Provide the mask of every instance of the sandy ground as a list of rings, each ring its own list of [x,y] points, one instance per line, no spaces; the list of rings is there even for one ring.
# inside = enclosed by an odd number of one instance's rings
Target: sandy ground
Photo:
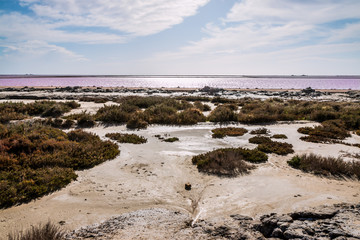
[[[194,222],[202,219],[209,220],[232,214],[242,214],[257,218],[261,215],[272,212],[284,213],[309,207],[342,202],[356,203],[360,202],[360,181],[328,179],[315,176],[290,168],[286,163],[293,155],[283,156],[269,155],[269,161],[260,165],[248,175],[231,178],[223,178],[199,173],[191,161],[192,156],[222,147],[245,147],[252,148],[256,146],[247,142],[252,135],[248,133],[241,137],[227,137],[223,139],[212,139],[210,130],[220,126],[209,123],[204,123],[199,125],[183,127],[161,126],[151,126],[145,130],[134,132],[148,138],[148,143],[139,145],[119,144],[121,152],[117,158],[88,170],[77,172],[79,178],[61,190],[30,203],[6,209],[0,210],[0,239],[4,239],[8,233],[20,228],[27,228],[31,225],[50,220],[56,223],[63,221],[65,229],[72,230],[88,225],[98,223],[117,215],[143,209],[156,208],[169,209],[188,213]],[[301,134],[297,132],[298,127],[312,126],[317,123],[305,122],[281,123],[265,126],[270,130],[270,134],[286,134],[289,139],[280,140],[294,145],[295,154],[314,153],[326,156],[339,156],[346,153],[359,153],[359,148],[336,144],[317,144],[300,141]],[[128,132],[124,126],[99,126],[86,130],[97,134],[104,139],[107,132]],[[153,136],[157,134],[178,137],[180,141],[172,143],[163,142]],[[254,125],[248,126],[238,124],[237,126],[251,130],[261,127]],[[347,141],[360,143],[360,136],[353,136]],[[186,191],[183,185],[188,182],[192,184],[192,191]],[[94,112],[98,106],[91,103]],[[88,106],[82,105],[88,110]]]

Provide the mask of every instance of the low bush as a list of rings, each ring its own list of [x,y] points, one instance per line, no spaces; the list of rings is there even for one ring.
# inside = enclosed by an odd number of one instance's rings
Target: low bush
[[[126,104],[122,104],[120,105],[112,105],[101,107],[97,112],[95,116],[95,120],[104,121],[102,122],[109,123],[124,123],[128,122],[131,118],[131,114],[136,112],[140,109],[136,106]]]
[[[65,113],[70,111],[72,109],[79,107],[80,105],[74,101],[68,102],[43,101],[34,101],[36,102],[26,104],[22,102],[18,102],[16,103],[12,102],[8,102],[0,103],[0,123],[6,123],[12,120],[21,120],[32,116],[53,117],[58,117]]]
[[[310,142],[321,143],[329,143],[338,142],[338,140],[342,140],[350,136],[349,132],[345,129],[345,124],[340,120],[330,120],[323,122],[322,125],[313,127],[303,127],[298,129],[299,134],[300,133],[310,135],[308,136],[304,136],[299,139]]]
[[[271,137],[273,138],[278,139],[287,139],[288,137],[284,134],[275,134]]]
[[[259,150],[266,153],[274,153],[280,155],[286,155],[292,153],[294,153],[293,146],[292,144],[280,142],[272,141],[271,142],[259,144],[258,146],[258,150]]]
[[[53,223],[49,222],[47,222],[47,223],[43,225],[41,224],[37,226],[33,226],[29,229],[25,231],[21,230],[11,234],[8,236],[8,240],[60,240],[64,239],[65,235],[65,231],[61,230],[58,226]]]
[[[213,138],[222,138],[226,136],[242,136],[249,131],[244,128],[227,127],[225,128],[217,128],[212,130],[213,134],[212,135]]]
[[[95,116],[90,114],[85,111],[80,112],[82,113],[72,114],[65,117],[68,120],[76,120],[77,122],[78,127],[83,128],[88,128],[92,127],[96,125],[95,118]]]
[[[235,112],[233,111],[229,105],[219,105],[209,114],[208,119],[209,121],[214,122],[220,122],[220,123],[233,121],[237,121],[237,117]]]
[[[211,174],[222,176],[235,176],[241,174],[247,173],[256,167],[245,162],[247,161],[253,163],[259,163],[267,161],[267,157],[264,153],[257,150],[253,150],[241,148],[227,148],[223,149],[219,149],[203,154],[197,155],[192,158],[192,163],[196,165],[199,171]]]
[[[203,122],[206,121],[206,117],[203,115],[201,111],[195,108],[189,108],[177,114],[176,115],[176,124],[181,125],[190,125],[195,124],[199,122]]]
[[[251,143],[256,144],[260,144],[272,142],[272,141],[269,137],[261,136],[255,136],[249,139],[250,144]]]
[[[264,128],[258,128],[256,129],[251,131],[250,134],[256,135],[263,134],[268,134],[270,131],[268,129]]]
[[[57,128],[67,129],[72,127],[76,124],[75,123],[74,121],[69,119],[65,120],[64,120],[60,118],[54,118],[56,119],[50,118],[48,118],[44,120],[37,120],[34,122],[38,122],[44,125],[48,125],[52,127]]]
[[[147,123],[144,119],[143,121],[143,117],[141,113],[137,114],[134,114],[131,116],[129,121],[127,122],[126,127],[129,129],[146,129],[148,125],[148,121]]]
[[[356,178],[360,180],[360,161],[347,162],[340,158],[328,157],[323,157],[318,155],[312,154],[305,154],[300,156],[295,156],[290,160],[288,162],[289,165],[294,168],[299,169],[305,172],[310,172],[314,174],[325,176],[330,177],[328,176],[345,177]]]
[[[199,101],[195,101],[194,103],[194,107],[200,110],[201,111],[210,111],[211,109],[211,107],[209,105],[205,104],[203,104],[203,103]]]
[[[135,134],[131,134],[113,133],[107,133],[105,136],[113,140],[115,140],[119,142],[120,143],[127,143],[138,144],[142,144],[147,142],[147,139],[142,136],[139,136]]]
[[[78,130],[66,133],[58,129],[36,123],[29,123],[25,124],[16,124],[4,126],[0,126],[0,207],[2,208],[30,201],[44,195],[60,189],[65,186],[78,176],[73,171],[92,167],[107,160],[115,158],[119,153],[118,146],[108,141],[101,141],[98,136]]]
[[[170,137],[172,138],[166,138],[162,140],[165,142],[172,142],[179,141],[179,138],[175,137]]]
[[[100,103],[105,103],[109,101],[110,101],[110,99],[106,97],[100,97],[96,96],[92,97],[88,96],[84,96],[84,97],[79,98],[79,101],[89,102]]]
[[[193,102],[199,101],[200,102],[210,102],[211,100],[212,99],[208,97],[198,96],[178,96],[174,98],[178,100],[183,100]]]
[[[292,149],[293,145],[291,144],[281,142],[273,141],[268,137],[262,136],[256,136],[249,139],[249,142],[254,144],[258,144],[258,145],[257,149],[263,152],[268,153],[274,153],[280,155],[286,155],[295,151]]]

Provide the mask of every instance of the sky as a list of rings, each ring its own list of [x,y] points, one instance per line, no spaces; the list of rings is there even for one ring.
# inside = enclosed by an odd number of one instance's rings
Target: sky
[[[360,75],[360,0],[354,0],[0,0],[0,74],[133,74],[137,75],[150,74],[227,74],[250,75]]]

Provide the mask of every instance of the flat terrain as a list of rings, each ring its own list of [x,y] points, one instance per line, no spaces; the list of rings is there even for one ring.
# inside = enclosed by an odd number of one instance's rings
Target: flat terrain
[[[211,221],[234,214],[241,214],[256,218],[264,214],[273,212],[285,213],[310,207],[341,202],[356,203],[360,202],[360,181],[342,180],[322,178],[293,169],[285,163],[295,154],[284,156],[269,154],[269,161],[260,165],[248,175],[239,176],[234,178],[225,178],[199,173],[196,167],[191,162],[191,156],[224,147],[242,147],[253,148],[257,146],[249,143],[248,139],[253,136],[248,133],[240,137],[227,137],[223,139],[212,139],[210,130],[220,126],[210,123],[204,123],[197,125],[184,127],[152,126],[145,130],[135,131],[127,131],[125,126],[99,126],[86,130],[97,134],[104,139],[106,133],[118,132],[135,133],[147,138],[148,142],[140,145],[126,144],[119,144],[121,152],[117,158],[88,170],[78,172],[78,179],[59,191],[32,202],[0,211],[0,239],[5,238],[8,233],[20,228],[27,228],[31,225],[50,220],[56,223],[62,223],[65,229],[70,230],[101,222],[124,213],[137,214],[139,210],[152,211],[156,215],[146,214],[139,218],[147,223],[146,227],[139,221],[133,226],[117,232],[114,239],[139,239],[140,228],[147,232],[140,236],[149,236],[155,240],[168,235],[154,234],[159,230],[166,231],[164,224],[168,221],[170,230],[173,221],[183,224],[185,215],[194,223],[202,219]],[[348,153],[359,153],[359,148],[336,144],[318,144],[300,141],[301,134],[296,131],[300,127],[317,125],[313,122],[297,122],[295,123],[280,123],[266,126],[272,134],[285,134],[289,138],[281,141],[292,143],[296,154],[311,153],[335,157]],[[155,209],[167,209],[180,212],[178,219],[160,218],[153,219],[160,210]],[[155,135],[178,137],[178,142],[169,143],[160,141]],[[263,126],[255,125],[239,125],[232,126],[244,127],[250,131]],[[347,141],[360,143],[360,137],[353,135]],[[192,186],[191,191],[185,191],[184,186],[188,181]]]

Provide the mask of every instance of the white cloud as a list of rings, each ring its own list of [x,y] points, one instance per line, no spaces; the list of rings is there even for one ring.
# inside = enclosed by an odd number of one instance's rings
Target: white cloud
[[[98,44],[121,43],[125,43],[135,37],[153,34],[160,32],[182,22],[184,18],[194,15],[197,12],[198,8],[207,4],[211,0],[174,0],[170,1],[164,0],[77,0],[20,0],[20,5],[28,8],[32,10],[34,14],[27,15],[16,12],[0,12],[0,44],[6,45],[8,50],[15,46],[18,50],[25,49],[29,49],[29,43],[33,43],[40,42],[52,47],[64,43]],[[58,47],[56,52],[60,53],[66,49],[62,47]]]
[[[87,59],[80,55],[66,49],[62,47],[55,45],[49,44],[43,41],[34,40],[32,41],[28,41],[20,43],[8,44],[0,44],[0,46],[4,48],[3,52],[7,55],[11,54],[12,55],[17,55],[19,54],[23,56],[27,55],[28,56],[38,57],[41,56],[53,54],[59,55],[68,59],[80,61],[84,61],[87,60]]]
[[[349,58],[345,60],[347,56],[353,55],[360,52],[360,23],[356,21],[351,24],[339,24],[333,27],[333,22],[341,20],[345,22],[350,19],[360,19],[360,1],[346,0],[342,1],[328,0],[304,1],[296,0],[292,1],[286,0],[243,0],[235,4],[220,25],[209,24],[203,29],[206,36],[197,42],[191,42],[177,51],[160,53],[152,60],[164,63],[170,62],[180,67],[181,61],[191,63],[200,69],[205,69],[217,74],[225,73],[280,74],[299,74],[316,73],[316,66],[318,73],[324,70],[336,74],[348,72],[353,73],[357,71],[355,66],[360,62],[360,58]],[[330,67],[325,69],[327,63]]]
[[[299,22],[317,24],[349,18],[360,18],[360,1],[356,0],[344,0],[340,1],[336,0],[291,0],[293,1],[285,0],[245,0],[238,3],[237,2],[227,16],[226,21],[233,22],[254,20],[259,21],[270,21],[274,23],[277,22],[297,21]]]
[[[40,0],[36,1],[32,0],[21,0],[22,4],[26,5],[31,9],[39,16],[58,21],[64,26],[75,26],[98,27],[103,27],[128,33],[136,36],[154,34],[169,28],[182,22],[184,18],[196,14],[198,8],[207,4],[211,0],[149,0],[145,1],[141,0],[80,0],[76,1],[70,0]]]

